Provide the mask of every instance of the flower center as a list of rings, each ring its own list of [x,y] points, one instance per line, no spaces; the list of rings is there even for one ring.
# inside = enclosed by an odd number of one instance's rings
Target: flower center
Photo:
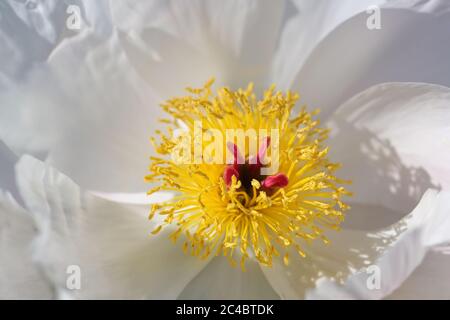
[[[261,174],[261,169],[263,166],[262,161],[270,144],[270,138],[266,137],[263,141],[262,145],[256,155],[248,159],[244,162],[243,157],[238,148],[234,143],[228,143],[227,145],[231,152],[233,153],[234,161],[233,165],[229,165],[224,169],[223,178],[228,188],[232,185],[232,180],[233,176],[241,182],[241,190],[245,191],[251,198],[257,195],[253,187],[254,184],[259,185],[261,189],[268,194],[272,194],[277,188],[282,188],[287,186],[289,179],[285,174],[279,173],[266,177]]]
[[[319,127],[319,121],[313,118],[317,114],[308,112],[304,107],[299,110],[293,111],[298,98],[297,94],[277,92],[271,86],[258,101],[251,84],[244,90],[233,91],[225,87],[212,94],[212,80],[200,89],[188,89],[189,95],[172,99],[161,105],[170,117],[162,120],[167,126],[167,133],[157,132],[159,138],[151,138],[158,156],[152,157],[147,181],[156,184],[148,193],[164,190],[175,191],[176,195],[169,201],[153,205],[149,218],[157,214],[164,216],[164,222],[154,230],[153,235],[169,225],[175,228],[169,237],[175,242],[184,237],[183,250],[187,253],[204,259],[213,254],[226,256],[233,266],[239,258],[243,270],[247,258],[254,258],[264,265],[271,266],[274,257],[283,257],[284,264],[288,264],[292,252],[304,257],[307,244],[316,239],[328,242],[325,232],[329,229],[338,230],[348,206],[341,200],[343,196],[351,194],[341,185],[349,183],[336,177],[335,172],[340,166],[327,160],[328,147],[323,146],[329,131]],[[229,129],[254,130],[274,130],[281,133],[276,141],[265,134],[257,151],[234,144],[234,140],[222,139]],[[209,157],[195,155],[197,149],[206,154],[212,145],[223,147],[233,155],[231,162],[220,162],[222,155],[215,151],[215,161],[205,161]],[[181,145],[186,145],[183,155],[195,161],[176,162],[173,156]],[[197,139],[210,131],[222,134],[216,139]],[[276,162],[278,168],[271,174],[263,174],[262,170]],[[203,130],[196,130],[196,124],[200,120]]]

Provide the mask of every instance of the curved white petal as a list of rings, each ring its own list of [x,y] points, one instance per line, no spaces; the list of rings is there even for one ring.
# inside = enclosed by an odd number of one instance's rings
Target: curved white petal
[[[283,1],[258,0],[240,1],[241,0],[220,1],[194,0],[187,2],[176,1],[150,2],[144,6],[141,1],[132,3],[140,8],[156,8],[157,18],[153,12],[145,28],[126,35],[123,40],[131,59],[135,64],[137,69],[152,87],[158,88],[164,99],[178,93],[187,86],[199,86],[211,77],[216,77],[218,82],[234,88],[246,86],[252,80],[257,88],[267,85],[268,70],[277,42],[282,15]],[[126,2],[116,5],[121,7],[132,5]]]
[[[227,258],[220,256],[212,259],[209,263],[185,288],[178,298],[181,299],[230,299],[234,300],[249,299],[279,299],[279,296],[275,293],[262,272],[258,263],[250,259],[246,263],[246,270],[244,271],[238,266],[232,267]]]
[[[450,86],[450,63],[447,57],[450,55],[450,36],[447,31],[450,27],[450,2],[443,0],[426,0],[422,1],[391,1],[388,8],[381,7],[380,13],[381,29],[369,29],[366,21],[373,19],[374,12],[361,13],[342,24],[323,40],[310,56],[297,76],[292,88],[302,94],[302,101],[312,107],[323,109],[322,117],[327,117],[342,103],[357,93],[375,84],[395,81],[424,82]]]
[[[32,240],[36,233],[35,226],[32,220],[14,199],[10,194],[0,190],[0,299],[49,299],[53,296],[50,284],[35,264],[32,258],[32,250],[31,246]]]
[[[422,262],[398,289],[386,298],[389,299],[401,300],[408,299],[420,300],[425,299],[450,299],[450,282],[447,280],[450,279],[450,256],[449,252],[433,251],[429,251]]]
[[[155,227],[155,221],[149,222],[147,218],[149,206],[121,204],[103,199],[83,191],[67,177],[37,160],[28,156],[23,156],[16,167],[18,186],[28,208],[36,222],[40,234],[36,241],[36,258],[54,284],[61,297],[66,296],[77,298],[153,298],[165,299],[177,297],[184,287],[202,269],[206,262],[183,254],[180,246],[175,246],[168,238],[169,226],[155,236],[148,235]],[[67,281],[75,287],[77,281],[69,277],[79,267],[81,289],[67,286]]]
[[[405,224],[405,230],[369,268],[354,274],[341,284],[325,279],[318,283],[316,288],[308,292],[307,298],[318,299],[380,299],[388,296],[403,283],[423,260],[429,250],[434,246],[450,242],[450,214],[450,193],[444,192],[429,191],[424,196],[414,211],[403,220]],[[441,279],[448,274],[444,273],[439,275]],[[417,292],[416,297],[421,296]]]
[[[289,89],[297,74],[311,53],[320,42],[322,40],[339,25],[356,14],[365,11],[372,6],[383,4],[387,0],[342,0],[338,1],[320,0],[311,1],[299,0],[287,1],[283,22],[284,26],[281,36],[280,41],[274,60],[272,80],[278,87]],[[304,89],[301,85],[300,92]]]
[[[289,266],[285,266],[278,260],[272,269],[263,269],[269,281],[280,296],[287,299],[298,298],[325,299],[354,298],[378,298],[386,296],[399,286],[421,261],[429,247],[449,241],[450,237],[447,231],[450,223],[449,209],[450,201],[449,195],[439,194],[435,191],[428,191],[413,212],[395,224],[381,231],[368,233],[343,229],[341,232],[328,234],[331,240],[330,245],[326,246],[320,243],[314,243],[309,246],[305,245],[307,256],[304,260],[292,253]],[[373,265],[381,271],[381,287],[374,291],[367,283],[373,269]],[[443,224],[441,229],[439,223]]]
[[[148,187],[143,180],[147,172],[148,158],[154,151],[148,139],[157,127],[162,111],[155,96],[134,71],[122,49],[116,33],[106,40],[87,30],[61,44],[53,53],[47,65],[36,71],[30,81],[0,96],[2,107],[0,111],[0,136],[17,151],[37,151],[48,152],[53,164],[76,180],[83,187],[99,191],[128,192],[144,192]]]
[[[400,213],[409,212],[417,203],[427,188],[450,188],[450,122],[450,89],[434,85],[406,83],[388,83],[375,86],[359,94],[341,106],[331,118],[327,126],[331,127],[333,136],[329,142],[331,149],[331,158],[343,164],[339,175],[354,182],[349,187],[355,194],[350,200],[360,204],[381,205]]]

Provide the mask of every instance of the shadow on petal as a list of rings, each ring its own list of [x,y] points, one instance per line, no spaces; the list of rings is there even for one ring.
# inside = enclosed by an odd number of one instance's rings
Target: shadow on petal
[[[290,253],[290,262],[288,266],[284,265],[279,258],[275,260],[272,268],[262,268],[269,282],[282,299],[300,299],[304,298],[308,290],[315,287],[319,279],[326,279],[334,283],[343,283],[349,276],[370,266],[391,246],[395,243],[401,234],[407,230],[408,217],[403,219],[386,229],[376,232],[369,232],[350,230],[343,230],[339,232],[330,232],[327,236],[330,242],[327,246],[319,241],[314,241],[303,246],[306,257],[302,258],[292,249]]]
[[[330,139],[331,151],[331,159],[344,165],[339,172],[341,177],[352,180],[352,184],[349,188],[355,195],[349,199],[352,209],[348,212],[344,227],[355,229],[373,230],[384,227],[396,222],[415,207],[427,189],[441,189],[438,185],[434,184],[430,176],[424,168],[406,165],[396,149],[387,139],[382,139],[366,128],[359,128],[337,116],[335,116],[330,124],[333,135]]]

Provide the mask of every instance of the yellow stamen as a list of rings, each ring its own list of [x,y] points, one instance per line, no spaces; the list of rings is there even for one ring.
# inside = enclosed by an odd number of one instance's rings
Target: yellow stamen
[[[151,234],[156,234],[169,223],[178,229],[169,236],[175,243],[180,236],[184,235],[183,251],[203,259],[213,254],[226,256],[233,266],[240,260],[241,269],[245,270],[245,260],[254,257],[263,265],[271,266],[273,257],[281,257],[286,266],[292,258],[287,252],[292,249],[302,257],[306,256],[303,246],[318,238],[328,244],[328,240],[323,234],[325,228],[338,230],[348,206],[342,201],[342,197],[351,195],[341,184],[348,182],[336,178],[334,173],[341,165],[330,162],[327,157],[328,148],[323,145],[329,131],[319,127],[319,121],[313,118],[317,112],[309,112],[303,107],[293,112],[299,95],[289,92],[285,94],[270,87],[259,101],[254,93],[252,83],[244,90],[233,91],[228,88],[220,88],[214,96],[211,88],[212,80],[199,89],[188,88],[189,95],[168,100],[161,106],[173,119],[164,121],[168,128],[167,133],[158,132],[159,139],[152,139],[152,143],[160,157],[151,157],[150,172],[144,179],[156,185],[148,193],[164,190],[176,191],[177,195],[172,200],[152,206],[150,219],[156,214],[164,215],[165,219]],[[233,176],[228,186],[222,177],[227,164],[204,163],[178,164],[170,157],[182,137],[175,131],[186,130],[191,134],[195,133],[195,121],[201,121],[204,130],[212,129],[219,130],[225,136],[226,129],[264,129],[269,130],[276,129],[280,130],[279,153],[279,172],[285,173],[289,181],[287,186],[269,191],[263,188],[259,180],[253,179],[246,190],[242,181]],[[240,151],[247,160],[251,155],[249,148]],[[211,142],[201,141],[201,149],[205,150]],[[188,129],[180,127],[180,120]]]

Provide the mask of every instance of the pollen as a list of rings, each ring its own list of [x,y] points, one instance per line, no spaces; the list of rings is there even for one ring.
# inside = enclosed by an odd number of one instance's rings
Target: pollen
[[[222,255],[228,258],[232,266],[240,265],[245,270],[245,261],[250,258],[258,260],[262,265],[271,267],[275,258],[279,259],[287,266],[294,258],[304,258],[308,251],[303,249],[313,241],[329,242],[325,234],[326,229],[338,230],[349,207],[341,198],[351,195],[344,186],[351,182],[335,177],[340,164],[330,162],[328,158],[328,148],[325,144],[329,131],[321,127],[317,118],[318,111],[308,112],[305,106],[297,107],[299,96],[289,91],[285,93],[277,91],[273,85],[258,98],[251,83],[247,88],[234,91],[226,87],[212,91],[213,80],[209,80],[201,89],[188,88],[186,96],[170,99],[161,105],[168,117],[161,122],[166,126],[166,130],[157,131],[151,140],[157,155],[150,158],[149,174],[144,179],[153,185],[148,194],[160,191],[173,191],[175,195],[171,200],[152,205],[149,219],[162,215],[161,223],[150,233],[154,235],[170,225],[172,231],[169,237],[173,242],[182,241],[183,252],[204,260],[213,255]],[[241,140],[230,138],[229,129],[262,133],[256,136],[248,134]],[[278,132],[275,138],[270,132]]]

